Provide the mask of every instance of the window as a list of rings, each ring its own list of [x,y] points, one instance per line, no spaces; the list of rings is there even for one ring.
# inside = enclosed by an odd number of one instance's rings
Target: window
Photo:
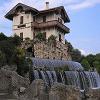
[[[34,16],[33,19],[34,23],[36,19],[35,18]]]
[[[46,22],[46,16],[43,16],[43,22]]]
[[[23,24],[23,16],[21,16],[20,19],[20,24]]]
[[[23,33],[20,33],[20,37],[23,41]]]
[[[59,34],[59,40],[61,43],[62,38],[61,40],[61,34]]]
[[[46,38],[46,32],[43,32],[44,36],[45,40]]]

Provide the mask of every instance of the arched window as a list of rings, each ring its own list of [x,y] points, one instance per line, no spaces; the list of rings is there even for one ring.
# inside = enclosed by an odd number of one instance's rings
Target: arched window
[[[20,24],[23,24],[23,16],[21,16],[20,19]]]

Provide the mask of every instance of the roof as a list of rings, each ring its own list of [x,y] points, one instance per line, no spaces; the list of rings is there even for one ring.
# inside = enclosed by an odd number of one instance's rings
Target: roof
[[[62,18],[63,18],[65,22],[70,22],[70,20],[64,7],[62,6],[58,6],[60,7],[57,7],[45,10],[40,11],[39,14],[47,13],[52,12],[53,12],[56,11],[54,12],[61,11]]]
[[[16,15],[16,11],[18,7],[22,7],[24,11],[30,11],[36,14],[42,14],[52,12],[56,12],[60,11],[62,17],[65,23],[66,22],[70,22],[70,20],[68,16],[66,11],[63,6],[53,8],[46,10],[39,11],[36,9],[21,3],[19,3],[9,11],[5,16],[5,18],[12,20],[14,15]]]
[[[39,11],[36,9],[21,3],[19,3],[9,11],[5,16],[5,18],[12,20],[14,15],[16,14],[16,11],[18,7],[22,7],[24,11],[29,11],[33,12],[37,14]]]

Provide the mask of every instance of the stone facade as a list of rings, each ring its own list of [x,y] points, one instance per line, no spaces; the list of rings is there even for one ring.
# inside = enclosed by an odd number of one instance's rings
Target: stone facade
[[[33,45],[33,42],[29,41],[25,41],[21,44],[23,45],[20,47],[26,49],[26,52],[28,48],[32,47],[30,48],[32,48],[32,52],[34,52],[34,56],[37,58],[52,59],[68,60],[71,60],[71,56],[68,51],[68,45],[66,44],[64,44],[58,41],[56,41],[56,45],[55,46],[51,45],[50,46],[48,42],[35,42]]]

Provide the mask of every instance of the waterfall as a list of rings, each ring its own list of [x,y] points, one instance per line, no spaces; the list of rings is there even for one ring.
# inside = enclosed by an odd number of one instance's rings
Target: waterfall
[[[42,68],[40,67],[44,68],[42,67],[49,69],[46,71],[33,70],[32,78],[33,80],[36,79],[43,79],[45,83],[46,84],[50,86],[51,86],[56,82],[62,83],[68,85],[72,85],[76,87],[80,88],[80,90],[85,90],[89,88],[100,88],[100,77],[98,73],[96,71],[92,72],[88,71],[84,71],[84,70],[80,63],[71,61],[59,60],[42,59],[37,58],[32,58],[33,62],[33,66],[36,66],[38,68]],[[57,68],[61,68],[62,67],[63,69],[63,66],[67,66],[65,67],[69,69],[66,71],[61,72],[57,71],[54,70],[55,67]],[[52,68],[53,70],[51,70]]]

